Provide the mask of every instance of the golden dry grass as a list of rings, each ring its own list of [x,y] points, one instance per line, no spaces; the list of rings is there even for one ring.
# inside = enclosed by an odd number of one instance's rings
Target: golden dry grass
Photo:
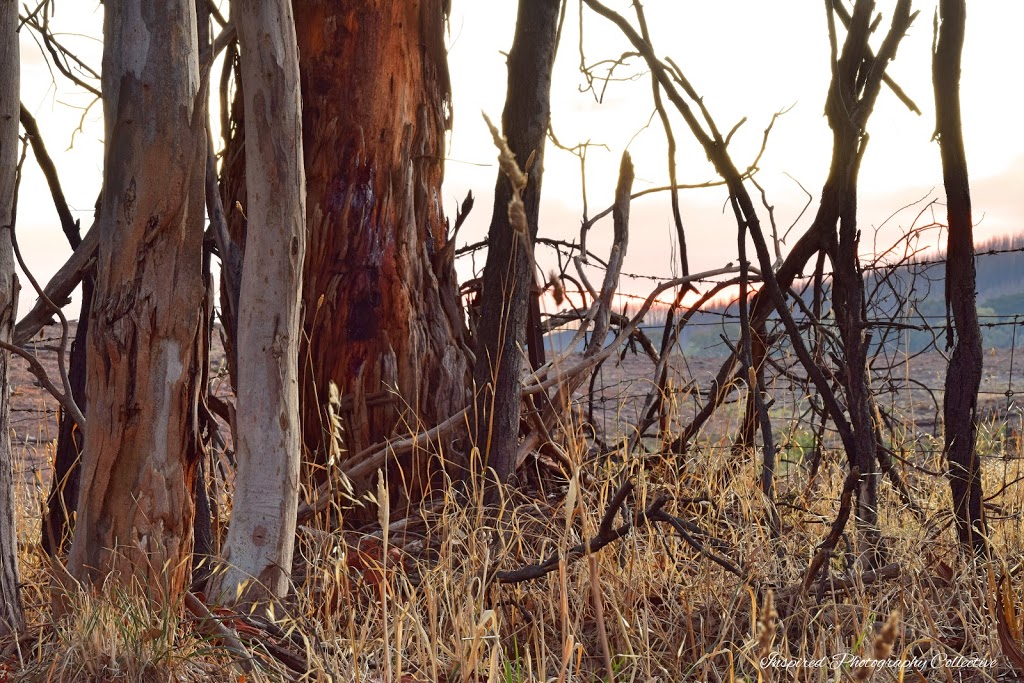
[[[0,678],[15,681],[274,681],[283,680],[383,682],[575,681],[608,680],[605,645],[615,681],[669,681],[1010,680],[997,631],[997,583],[1005,575],[1016,637],[1024,628],[1024,535],[1021,484],[1011,484],[990,502],[988,511],[995,554],[990,562],[969,566],[956,556],[946,482],[908,469],[904,471],[928,517],[924,525],[903,509],[887,484],[880,487],[882,529],[890,559],[901,573],[864,584],[857,562],[857,535],[850,527],[826,572],[849,586],[837,592],[821,581],[802,596],[798,589],[814,550],[833,519],[844,476],[841,453],[828,453],[818,477],[811,485],[799,463],[782,468],[779,483],[781,536],[771,539],[755,459],[735,460],[724,443],[699,443],[681,469],[669,460],[588,461],[589,445],[579,436],[563,443],[564,455],[575,471],[529,478],[523,491],[509,491],[504,508],[496,514],[453,494],[415,511],[406,527],[390,532],[386,554],[378,536],[303,526],[295,594],[274,615],[281,630],[274,642],[304,659],[308,672],[297,675],[247,636],[245,623],[230,619],[258,666],[243,676],[223,643],[202,635],[198,622],[177,606],[159,611],[113,588],[98,596],[70,595],[70,617],[53,618],[51,581],[37,546],[42,484],[20,488],[21,564],[30,629],[17,646],[9,645]],[[560,553],[597,533],[609,496],[627,475],[637,485],[630,509],[641,509],[660,495],[671,495],[670,512],[695,523],[725,544],[720,552],[748,572],[743,581],[698,554],[665,524],[646,525],[596,554],[526,584],[490,584],[485,577]],[[987,429],[983,435],[985,490],[993,493],[1024,474],[1019,443]],[[991,663],[993,668],[937,666],[903,674],[868,664],[878,654],[887,662],[913,660],[954,664],[961,655]],[[938,455],[912,455],[917,464],[941,470]],[[595,617],[598,605],[604,616],[603,633]],[[495,528],[507,542],[495,544]],[[917,444],[925,453],[935,444]]]

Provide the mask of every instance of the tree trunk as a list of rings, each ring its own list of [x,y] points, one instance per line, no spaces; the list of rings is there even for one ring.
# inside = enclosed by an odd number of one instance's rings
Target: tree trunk
[[[17,297],[19,286],[15,272],[12,235],[15,212],[15,193],[18,151],[20,76],[18,25],[18,4],[13,0],[0,0],[0,340],[11,343],[17,311]],[[9,351],[0,350],[0,638],[23,628],[24,623],[19,584],[13,474],[13,454],[10,437],[10,420]]]
[[[893,11],[892,25],[876,54],[872,54],[869,42],[874,4],[871,0],[857,0],[849,17],[840,3],[829,3],[830,38],[835,41],[833,11],[840,15],[849,30],[834,70],[826,105],[826,115],[834,136],[833,165],[829,180],[836,179],[834,200],[837,208],[838,228],[830,238],[828,248],[833,264],[833,310],[842,343],[845,366],[844,385],[855,447],[848,455],[851,469],[859,467],[860,477],[856,491],[857,505],[855,513],[867,566],[877,566],[882,560],[877,505],[878,464],[877,459],[879,428],[874,422],[875,411],[868,373],[867,356],[870,338],[866,333],[865,321],[866,315],[864,283],[859,261],[860,232],[857,225],[858,173],[867,142],[866,127],[879,93],[887,64],[895,57],[900,41],[916,15],[910,12],[911,0],[899,0]]]
[[[213,593],[222,599],[283,597],[287,591],[295,539],[301,441],[298,398],[299,305],[305,242],[305,178],[303,169],[298,54],[290,0],[242,0],[232,8],[240,43],[242,76],[245,86],[248,217],[248,236],[241,281],[236,342],[237,356],[237,470],[231,520],[222,556],[226,566]]]
[[[203,192],[205,149],[203,92],[200,86],[195,10],[192,0],[132,1],[107,5],[104,23],[103,83],[106,144],[96,281],[88,341],[88,419],[78,516],[68,563],[71,574],[86,584],[99,585],[109,577],[166,602],[174,600],[186,587],[192,541],[193,492],[195,469],[198,375],[197,346],[201,344]]]
[[[194,507],[193,544],[190,562],[191,590],[203,592],[213,571],[213,563],[219,554],[215,544],[211,503],[207,476],[214,433],[218,428],[208,406],[211,349],[214,329],[214,282],[212,274],[213,247],[215,243],[214,210],[208,206],[207,211],[211,224],[204,234],[202,266],[203,293],[201,315],[200,342],[197,346],[197,364],[199,369],[197,429],[199,436],[193,443],[198,449],[190,457],[196,461],[193,495]],[[212,61],[212,43],[210,33],[210,5],[204,0],[195,0],[197,39],[201,69]],[[216,186],[216,172],[211,185],[208,165],[204,177],[204,191]],[[209,113],[204,116],[209,131]]]
[[[983,366],[983,348],[976,307],[976,279],[972,213],[968,173],[961,123],[959,85],[966,18],[966,0],[941,0],[939,7],[940,24],[933,56],[933,79],[936,108],[936,138],[939,142],[947,204],[948,233],[945,288],[947,311],[952,313],[953,326],[946,346],[953,345],[952,333],[955,329],[956,338],[945,381],[944,406],[945,451],[949,461],[949,477],[959,542],[965,551],[983,555],[987,546],[986,531],[982,507],[983,498],[980,465],[976,450],[977,428],[977,403]]]
[[[868,341],[865,334],[864,282],[859,266],[859,233],[857,229],[856,208],[857,197],[856,176],[854,171],[843,197],[834,263],[833,284],[833,309],[842,344],[845,367],[844,385],[846,389],[847,407],[854,432],[856,447],[851,467],[858,467],[861,475],[857,484],[855,517],[864,545],[868,566],[876,566],[875,550],[879,547],[880,534],[878,526],[877,498],[876,433],[873,415],[873,398],[871,394],[867,366]]]
[[[361,0],[344,3],[310,0],[294,4],[302,96],[303,146],[307,196],[307,247],[303,275],[303,335],[300,347],[300,404],[307,459],[322,466],[327,460],[333,432],[325,409],[333,381],[341,396],[342,442],[350,455],[396,434],[433,425],[465,406],[467,378],[462,316],[441,202],[445,130],[450,126],[449,81],[445,54],[443,0]],[[246,207],[248,193],[243,181],[246,163],[241,147],[243,110],[236,96],[224,174],[225,201],[233,238],[244,246],[244,222],[235,201]],[[424,485],[420,463],[404,479],[411,489]]]
[[[433,263],[447,241],[441,202],[445,129],[450,125],[450,88],[443,40],[444,18],[441,0],[366,0],[342,4],[326,0],[298,3],[296,17],[303,96],[303,132],[307,188],[308,245],[304,279],[305,333],[308,346],[302,355],[305,445],[318,448],[324,443],[323,410],[331,380],[336,382],[348,412],[346,442],[350,453],[406,429],[435,424],[465,406],[466,360],[459,345],[462,331],[452,262]]]
[[[550,119],[550,92],[560,0],[520,0],[514,41],[508,57],[508,86],[501,127],[520,168],[534,155],[522,197],[529,232],[528,241],[513,228],[509,215],[509,202],[514,195],[509,180],[500,172],[496,183],[494,207],[488,235],[488,252],[484,270],[474,376],[477,391],[475,423],[476,443],[482,455],[484,468],[492,468],[498,481],[506,481],[514,474],[521,410],[520,389],[530,292],[534,280],[532,246],[537,233],[545,139]]]
[[[818,212],[812,225],[779,270],[778,279],[792,281],[790,262],[803,264],[815,252],[800,250],[805,239],[814,239],[818,246],[826,248],[833,263],[833,309],[841,339],[845,364],[843,382],[853,435],[853,448],[846,447],[850,468],[858,467],[861,474],[856,492],[857,506],[855,514],[864,543],[868,565],[880,561],[876,551],[880,551],[877,508],[878,448],[874,406],[867,370],[868,339],[865,334],[865,307],[863,278],[859,267],[857,213],[857,189],[859,169],[866,142],[866,126],[878,96],[887,63],[894,58],[904,31],[913,19],[908,0],[901,0],[895,7],[892,26],[876,56],[871,53],[869,42],[873,3],[866,0],[857,0],[852,16],[840,15],[848,25],[847,38],[833,68],[833,77],[826,104],[826,115],[833,134],[833,152],[831,169],[823,188]],[[763,320],[768,302],[757,296],[751,315],[752,321]],[[842,4],[830,5],[828,11],[842,13]],[[792,258],[799,249],[800,258]]]
[[[80,486],[80,459],[84,443],[84,434],[72,415],[61,408],[58,437],[50,491],[47,501],[47,510],[42,522],[41,544],[45,552],[50,556],[65,552],[73,534],[71,522],[77,506]],[[68,373],[73,399],[83,413],[87,408],[85,386],[87,377],[86,356],[88,325],[88,312],[91,307],[93,288],[93,275],[89,274],[83,277],[81,311],[70,350]]]
[[[46,510],[41,521],[41,546],[48,555],[64,553],[71,539],[71,523],[78,499],[80,475],[79,461],[84,441],[84,434],[72,415],[61,408],[53,472]],[[56,166],[49,154],[36,120],[22,104],[20,111],[20,120],[31,145],[35,158],[47,181],[63,231],[72,250],[78,249],[82,242],[80,222],[74,219],[62,188]],[[72,397],[80,410],[85,411],[86,351],[86,337],[94,283],[93,269],[89,268],[82,278],[81,310],[69,356],[68,374]]]

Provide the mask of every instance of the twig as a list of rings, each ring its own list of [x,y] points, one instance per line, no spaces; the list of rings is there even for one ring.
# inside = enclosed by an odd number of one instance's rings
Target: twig
[[[229,651],[237,656],[236,664],[245,675],[254,670],[254,662],[250,654],[239,640],[236,634],[223,623],[212,615],[206,605],[191,591],[185,593],[184,602],[186,607],[198,620],[198,629],[209,637],[223,640]]]
[[[56,40],[49,28],[47,15],[44,11],[42,24],[33,14],[22,18],[22,21],[38,33],[42,38],[45,48],[49,53],[53,63],[62,74],[75,84],[91,93],[98,99],[102,97],[100,89],[74,74],[65,60],[70,59],[84,72],[97,81],[101,80],[100,75],[73,52]],[[61,59],[62,54],[65,59]]]
[[[667,497],[660,497],[645,510],[639,512],[634,522],[624,524],[604,534],[600,533],[588,541],[577,545],[567,550],[564,556],[556,552],[540,563],[526,566],[515,570],[499,571],[492,575],[496,583],[518,583],[535,580],[558,569],[561,561],[568,565],[590,553],[594,553],[629,534],[633,529],[647,523],[651,516],[671,500]],[[619,508],[609,506],[605,513],[606,520],[609,516],[613,519]],[[631,482],[626,482],[623,486],[627,487],[627,494],[633,486]],[[621,502],[618,495],[612,500]],[[601,527],[606,526],[603,520]]]
[[[13,340],[16,345],[23,345],[43,327],[51,322],[53,314],[52,306],[55,302],[61,305],[69,303],[70,295],[80,283],[82,279],[94,266],[99,242],[99,233],[94,222],[93,228],[88,231],[82,242],[61,268],[51,278],[44,289],[45,299],[40,297],[29,312],[15,326]]]
[[[650,515],[651,520],[667,523],[674,528],[682,539],[699,553],[716,564],[743,580],[747,578],[746,573],[727,559],[712,552],[690,534],[681,520],[663,510],[659,509]]]
[[[813,582],[837,545],[849,519],[852,509],[852,499],[853,493],[860,480],[860,468],[854,465],[846,478],[840,500],[839,511],[829,533],[818,547],[817,551],[812,559],[801,587],[801,594],[805,593]]]
[[[42,300],[49,308],[59,316],[62,326],[61,340],[57,350],[58,366],[63,387],[63,393],[51,382],[44,368],[35,356],[19,346],[0,340],[0,347],[21,357],[29,363],[30,370],[45,388],[75,420],[84,432],[86,428],[86,421],[74,399],[65,363],[65,356],[68,338],[68,322],[61,309],[48,298],[27,266],[22,255],[18,241],[16,228],[17,206],[23,166],[27,150],[27,144],[22,150],[16,173],[10,223],[7,227],[18,264]]]
[[[661,88],[656,77],[652,75],[651,81],[654,104],[665,131],[667,146],[667,162],[671,187],[670,199],[680,258],[681,274],[685,276],[689,274],[688,257],[684,229],[679,205],[676,154],[677,145],[671,123],[661,95]],[[641,3],[637,0],[634,4],[635,10],[644,40],[650,43],[649,30]]]

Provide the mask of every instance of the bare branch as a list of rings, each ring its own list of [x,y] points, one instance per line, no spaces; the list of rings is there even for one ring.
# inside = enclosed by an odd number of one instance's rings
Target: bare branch
[[[62,311],[48,298],[28,268],[23,258],[18,241],[16,228],[17,206],[23,167],[27,150],[27,143],[25,143],[17,168],[13,196],[11,215],[11,223],[5,228],[9,231],[14,253],[20,267],[42,300],[60,318],[62,329],[60,343],[57,349],[57,360],[63,387],[63,393],[51,382],[44,368],[35,356],[19,346],[0,340],[0,347],[21,357],[29,363],[30,370],[37,378],[43,386],[73,417],[83,431],[86,427],[86,421],[74,400],[66,368],[65,357],[68,339],[68,322]]]
[[[93,228],[89,230],[79,246],[65,263],[50,280],[43,291],[44,297],[39,298],[28,313],[17,323],[14,333],[14,344],[23,345],[43,327],[52,321],[53,309],[56,305],[63,306],[70,302],[70,295],[79,284],[84,276],[94,267],[99,240],[99,233],[94,223]]]

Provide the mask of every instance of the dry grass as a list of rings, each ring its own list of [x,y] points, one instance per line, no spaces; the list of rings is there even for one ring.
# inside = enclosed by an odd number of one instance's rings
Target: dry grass
[[[161,611],[112,589],[98,596],[71,595],[67,618],[53,618],[51,581],[36,545],[43,487],[29,477],[20,491],[22,570],[30,628],[19,644],[7,646],[0,680],[25,681],[270,681],[285,680],[381,682],[585,681],[788,681],[897,680],[895,671],[870,664],[873,657],[936,662],[935,655],[975,657],[994,662],[994,668],[931,668],[904,672],[907,681],[1009,680],[997,629],[997,580],[1009,576],[1008,592],[1019,606],[1024,590],[1021,486],[1012,484],[990,502],[989,518],[995,555],[990,563],[969,567],[956,557],[945,479],[904,471],[929,519],[923,525],[901,507],[887,484],[881,486],[881,517],[890,559],[900,574],[865,584],[857,563],[857,535],[850,528],[826,574],[849,587],[837,591],[825,580],[801,596],[798,589],[815,547],[831,524],[844,477],[841,454],[829,453],[812,484],[798,463],[779,471],[781,536],[771,539],[755,459],[735,460],[723,443],[700,443],[680,470],[673,461],[588,460],[589,444],[577,435],[562,444],[572,473],[540,467],[519,491],[508,491],[503,509],[494,513],[452,493],[414,511],[407,523],[392,526],[386,552],[378,529],[340,533],[314,526],[302,528],[295,592],[277,611],[278,637],[257,642],[242,620],[227,621],[251,650],[258,667],[243,676],[227,651],[178,606]],[[673,496],[669,511],[695,523],[724,543],[718,551],[748,572],[743,581],[698,554],[666,525],[645,525],[602,551],[526,584],[497,584],[486,577],[562,552],[597,533],[610,494],[627,475],[637,486],[628,508],[635,511],[661,495]],[[994,492],[1023,474],[1018,442],[990,429],[983,436],[986,491]],[[298,655],[308,672],[298,675],[266,651],[273,644]],[[936,455],[913,456],[912,444],[904,444],[919,465],[940,470]],[[824,659],[828,665],[787,668],[780,664]],[[1020,637],[1022,608],[1011,626]]]

